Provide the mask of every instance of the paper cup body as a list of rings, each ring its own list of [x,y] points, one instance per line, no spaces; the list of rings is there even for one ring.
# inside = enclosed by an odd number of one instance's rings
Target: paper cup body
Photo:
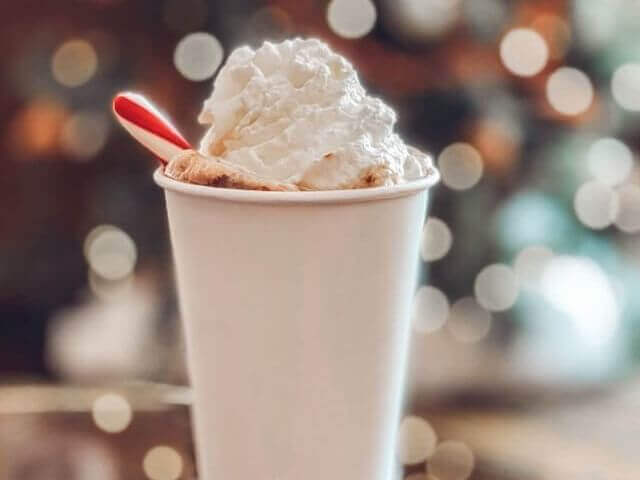
[[[425,215],[429,183],[425,181],[393,187],[329,192],[265,192],[222,189],[184,184],[168,179],[159,170],[154,177],[165,192],[181,312],[185,331],[189,372],[194,391],[193,420],[200,478],[209,479],[323,480],[341,478],[352,480],[389,480],[393,463],[396,433],[401,407],[408,345],[410,310],[417,272],[419,239]]]

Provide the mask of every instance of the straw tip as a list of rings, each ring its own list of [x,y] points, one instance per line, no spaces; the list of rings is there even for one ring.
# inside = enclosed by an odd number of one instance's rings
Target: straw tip
[[[126,103],[127,104],[133,101],[131,97],[133,96],[132,92],[118,92],[113,98],[112,102],[112,106],[113,112],[117,114],[122,115],[123,111],[126,107]]]

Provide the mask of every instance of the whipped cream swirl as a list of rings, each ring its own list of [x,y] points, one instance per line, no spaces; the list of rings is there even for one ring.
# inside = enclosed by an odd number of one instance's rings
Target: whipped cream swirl
[[[281,186],[285,189],[317,190],[351,188],[396,184],[430,175],[437,176],[429,156],[405,144],[393,130],[396,122],[395,112],[379,99],[367,95],[352,65],[341,56],[331,51],[326,44],[314,39],[295,39],[276,44],[265,42],[258,50],[242,47],[233,51],[215,81],[212,95],[205,102],[198,121],[210,126],[201,142],[198,154],[183,154],[169,163],[167,174],[191,182],[222,185],[218,179],[205,177],[232,173],[241,184],[244,178],[252,184],[248,189],[263,184],[268,188]]]

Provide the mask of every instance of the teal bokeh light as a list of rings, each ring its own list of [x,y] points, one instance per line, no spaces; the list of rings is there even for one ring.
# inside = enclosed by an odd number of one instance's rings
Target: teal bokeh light
[[[556,251],[568,250],[579,234],[580,230],[565,207],[554,197],[538,191],[524,191],[511,197],[499,211],[496,216],[495,231],[498,243],[507,256],[512,257],[520,250],[528,245],[541,244],[546,245]]]

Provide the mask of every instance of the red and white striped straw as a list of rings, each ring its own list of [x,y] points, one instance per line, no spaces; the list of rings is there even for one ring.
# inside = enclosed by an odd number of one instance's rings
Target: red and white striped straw
[[[163,117],[155,107],[142,95],[130,92],[125,92],[115,95],[113,102],[113,111],[120,124],[137,140],[148,149],[155,154],[164,166],[172,157],[186,149],[191,149],[190,145],[172,124],[169,120]]]

